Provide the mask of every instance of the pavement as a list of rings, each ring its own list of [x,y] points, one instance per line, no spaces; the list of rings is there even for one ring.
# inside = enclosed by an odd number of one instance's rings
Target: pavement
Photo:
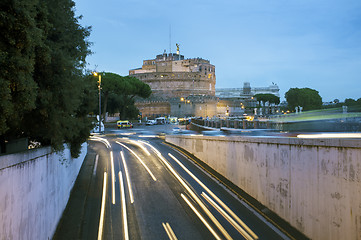
[[[61,218],[55,233],[53,237],[54,240],[67,239],[65,240],[74,239],[80,239],[83,219],[84,214],[85,210],[85,206],[91,182],[92,181],[95,158],[96,154],[88,145],[88,152],[85,158],[82,166],[73,188],[71,194],[70,198],[65,210],[64,210],[62,218]]]

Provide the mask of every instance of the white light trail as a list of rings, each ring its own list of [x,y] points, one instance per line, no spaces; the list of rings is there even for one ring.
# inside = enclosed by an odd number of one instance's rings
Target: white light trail
[[[191,189],[187,184],[179,175],[174,169],[168,162],[155,147],[148,143],[143,143],[151,147],[153,150],[170,171],[188,192],[191,196],[203,210],[218,228],[226,238],[227,239],[232,239],[230,235],[228,233],[213,215],[200,199]]]
[[[112,204],[115,204],[115,177],[114,164],[113,153],[111,150],[110,154],[111,168],[112,185]]]
[[[132,153],[138,160],[143,166],[150,175],[154,181],[158,181],[157,180],[151,171],[146,165],[134,151],[125,145],[117,141],[116,142],[116,143],[122,146]]]
[[[170,226],[171,225],[167,222],[168,223],[162,223],[162,225],[166,232],[170,240],[177,240],[177,238],[172,229]]]
[[[247,232],[255,239],[258,239],[258,236],[241,220],[226,204],[222,201],[202,182],[189,170],[176,158],[171,154],[169,153],[167,154],[185,171],[205,190],[208,193],[228,212]]]
[[[319,134],[301,134],[297,135],[297,138],[332,138],[361,138],[361,133],[321,133]]]
[[[97,168],[99,156],[97,153],[96,157],[93,171],[93,177],[94,175],[95,177]]]
[[[142,141],[140,141],[130,140],[130,142],[136,145],[142,149],[148,157],[149,155],[150,157],[150,154],[148,150],[143,146]]]
[[[230,216],[206,194],[203,191],[201,195],[222,215],[223,215],[225,219],[231,223],[234,227],[242,236],[248,240],[254,240],[240,225]]]
[[[181,196],[185,201],[188,205],[198,217],[208,229],[212,234],[215,238],[216,239],[220,240],[222,239],[215,231],[210,225],[199,212],[192,204],[187,198],[184,194],[181,194]]]
[[[127,214],[125,198],[124,184],[123,183],[122,174],[120,170],[118,174],[120,183],[121,201],[122,210],[123,224],[124,238],[125,240],[129,240],[128,225],[127,218]]]
[[[98,238],[96,239],[101,240],[102,238],[103,229],[104,221],[105,208],[106,198],[107,180],[107,172],[104,172],[103,185],[102,201],[101,206],[101,210],[99,223],[98,232]]]
[[[132,190],[131,185],[131,183],[128,171],[127,165],[125,161],[125,157],[124,156],[123,151],[120,151],[121,156],[124,168],[127,181],[128,188],[129,192],[130,198],[131,203],[134,203],[134,199]]]
[[[108,140],[106,139],[101,138],[96,136],[92,136],[91,138],[90,136],[90,140],[97,141],[104,143],[108,149],[112,147],[111,146]]]

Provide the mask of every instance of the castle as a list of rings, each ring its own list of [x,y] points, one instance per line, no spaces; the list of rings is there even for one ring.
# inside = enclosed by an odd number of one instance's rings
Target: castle
[[[128,75],[133,76],[146,83],[151,87],[152,91],[151,97],[145,100],[137,99],[136,104],[143,117],[152,117],[168,115],[177,117],[194,116],[212,116],[216,115],[217,98],[215,95],[215,86],[216,82],[215,67],[210,61],[199,58],[186,59],[179,52],[179,45],[176,53],[165,53],[157,55],[155,59],[144,60],[141,68],[130,70]]]
[[[198,58],[185,59],[179,52],[179,45],[177,45],[177,53],[164,53],[156,56],[156,59],[144,60],[141,68],[129,70],[129,76],[133,76],[146,83],[151,87],[152,91],[151,97],[147,99],[136,99],[136,105],[143,117],[150,117],[166,116],[185,117],[193,116],[202,117],[225,116],[238,116],[244,114],[247,107],[253,108],[256,107],[256,101],[252,96],[258,93],[272,93],[279,97],[279,89],[277,85],[273,83],[270,87],[256,88],[251,88],[250,83],[246,82],[243,88],[224,88],[216,90],[215,86],[216,82],[215,66],[211,64],[209,60]],[[247,113],[253,113],[252,109]]]

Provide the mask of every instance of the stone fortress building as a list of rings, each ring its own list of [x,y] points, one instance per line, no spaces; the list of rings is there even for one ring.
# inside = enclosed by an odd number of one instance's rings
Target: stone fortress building
[[[143,118],[148,117],[152,118],[162,116],[188,117],[191,116],[203,117],[224,116],[239,116],[245,113],[246,107],[256,107],[256,102],[252,96],[258,93],[271,93],[279,96],[279,88],[275,83],[269,87],[263,88],[251,88],[250,83],[246,82],[243,88],[215,88],[216,83],[215,66],[211,64],[209,60],[198,58],[185,59],[179,52],[179,46],[177,43],[177,53],[164,53],[156,56],[154,59],[144,60],[141,68],[129,70],[129,76],[133,76],[146,83],[151,87],[152,91],[151,97],[147,99],[137,99],[136,104]]]
[[[165,53],[157,55],[155,59],[144,60],[141,68],[130,70],[128,75],[133,76],[146,83],[152,88],[152,94],[150,98],[145,100],[137,99],[136,104],[143,117],[172,116],[180,117],[191,116],[212,116],[216,115],[217,98],[215,95],[215,86],[216,82],[215,67],[207,60],[200,58],[185,59],[179,52],[179,45],[177,45],[177,53]]]

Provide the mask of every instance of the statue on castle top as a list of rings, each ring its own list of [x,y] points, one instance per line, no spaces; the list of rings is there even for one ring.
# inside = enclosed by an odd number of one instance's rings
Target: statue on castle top
[[[179,46],[180,46],[177,42],[176,44],[177,50],[177,54],[179,54]]]

